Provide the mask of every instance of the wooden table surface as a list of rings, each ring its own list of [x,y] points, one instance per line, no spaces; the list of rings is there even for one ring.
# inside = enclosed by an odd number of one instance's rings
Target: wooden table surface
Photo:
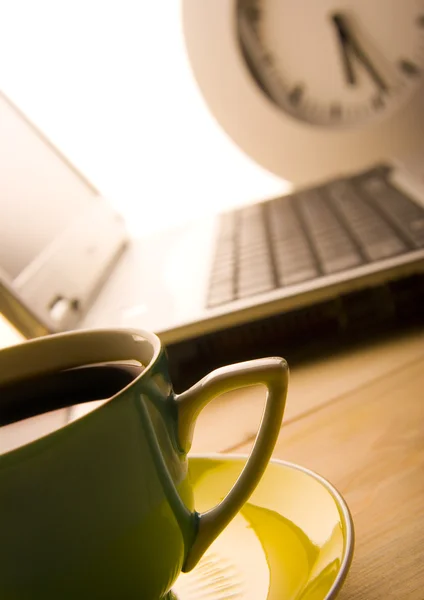
[[[316,471],[331,481],[345,497],[353,516],[356,536],[355,554],[350,573],[340,596],[340,600],[386,600],[393,599],[424,600],[424,332],[419,332],[388,342],[377,344],[292,370],[284,424],[274,453],[275,457],[298,463]],[[250,388],[227,396],[210,404],[199,421],[193,451],[216,451],[249,452],[262,410],[262,390]]]
[[[340,596],[340,600],[424,600],[424,330],[341,354],[292,369],[284,421],[274,454],[278,458],[298,463],[316,471],[331,481],[345,497],[354,519],[356,539],[355,553],[350,573]],[[208,405],[198,420],[192,452],[249,452],[255,437],[263,406],[264,394],[262,388],[247,388],[218,398]]]

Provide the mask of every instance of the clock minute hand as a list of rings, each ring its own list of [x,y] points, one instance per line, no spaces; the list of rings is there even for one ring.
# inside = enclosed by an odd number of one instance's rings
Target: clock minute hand
[[[341,15],[336,14],[332,16],[332,20],[336,28],[337,33],[340,44],[345,75],[348,84],[353,86],[357,83],[356,77],[351,60],[349,52],[349,35],[347,29],[346,31],[345,23]]]
[[[333,19],[339,31],[342,31],[344,43],[346,46],[346,52],[348,49],[356,55],[356,57],[362,64],[379,89],[383,92],[388,92],[388,87],[386,83],[374,66],[370,59],[356,39],[343,16],[339,14],[333,15]]]

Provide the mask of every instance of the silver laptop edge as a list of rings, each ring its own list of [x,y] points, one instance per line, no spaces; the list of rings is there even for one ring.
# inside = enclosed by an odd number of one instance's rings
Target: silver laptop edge
[[[424,249],[300,284],[235,301],[217,308],[206,308],[208,277],[213,255],[217,221],[213,218],[141,240],[129,240],[121,217],[97,191],[44,137],[6,98],[0,95],[0,102],[15,114],[43,144],[47,145],[55,161],[60,160],[89,190],[89,201],[59,234],[14,277],[0,272],[0,311],[28,337],[66,329],[117,326],[153,329],[167,345],[210,332],[326,300],[366,286],[378,285],[396,278],[424,272]],[[404,166],[395,164],[391,179],[394,185],[404,190],[418,202],[424,205],[424,184],[408,174]]]
[[[0,278],[0,310],[16,328],[28,337],[75,327],[112,270],[127,242],[127,234],[123,220],[111,207],[94,186],[43,134],[10,100],[6,95],[0,92],[0,201],[1,219],[0,223],[2,262],[9,263],[11,273],[1,263]],[[13,255],[23,254],[18,268],[13,266]],[[73,202],[78,205],[74,211],[65,207]],[[38,192],[40,196],[39,203],[31,197]],[[55,224],[61,227],[56,236]],[[39,170],[34,175],[33,168]],[[25,222],[25,230],[20,226]]]

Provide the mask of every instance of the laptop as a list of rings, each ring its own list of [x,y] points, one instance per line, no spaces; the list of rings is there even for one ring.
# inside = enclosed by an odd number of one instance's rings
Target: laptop
[[[27,338],[65,330],[110,327],[143,328],[156,332],[168,348],[180,386],[188,384],[208,369],[230,360],[241,360],[274,350],[286,354],[286,345],[304,347],[331,337],[337,340],[343,331],[351,335],[380,323],[383,328],[396,319],[422,318],[424,299],[424,175],[420,156],[371,166],[365,171],[338,177],[284,196],[270,199],[163,232],[134,239],[129,236],[123,219],[100,192],[66,159],[5,95],[0,94],[0,312]]]

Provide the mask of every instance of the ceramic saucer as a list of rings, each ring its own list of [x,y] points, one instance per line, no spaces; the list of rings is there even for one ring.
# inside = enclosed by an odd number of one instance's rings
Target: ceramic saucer
[[[331,484],[318,475],[302,467],[274,459],[269,465],[264,476],[249,502],[214,543],[194,570],[179,577],[172,591],[178,600],[325,600],[334,599],[343,584],[352,559],[354,539],[352,519],[344,500]],[[189,462],[197,509],[201,511],[209,509],[221,500],[233,485],[246,461],[246,457],[225,455],[192,456]]]

